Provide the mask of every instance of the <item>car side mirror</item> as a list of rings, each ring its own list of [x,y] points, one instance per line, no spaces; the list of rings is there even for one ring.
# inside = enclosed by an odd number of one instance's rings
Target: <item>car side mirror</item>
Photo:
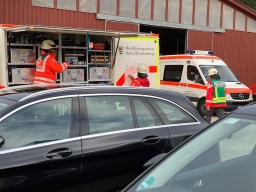
[[[0,138],[0,147],[2,147],[4,145],[5,141],[5,140],[1,135]]]
[[[145,170],[152,165],[158,162],[166,156],[166,153],[162,153],[160,154],[155,156],[148,161],[143,165],[144,169]]]

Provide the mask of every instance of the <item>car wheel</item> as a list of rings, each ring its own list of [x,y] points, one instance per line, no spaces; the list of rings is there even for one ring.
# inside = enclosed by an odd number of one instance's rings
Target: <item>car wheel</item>
[[[200,100],[198,104],[198,109],[200,114],[204,117],[205,115],[205,99],[204,98]]]

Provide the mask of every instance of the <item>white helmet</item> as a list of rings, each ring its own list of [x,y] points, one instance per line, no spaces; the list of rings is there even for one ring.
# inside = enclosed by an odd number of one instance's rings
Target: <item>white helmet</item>
[[[147,71],[145,66],[141,65],[139,67],[139,71],[138,72],[140,73],[147,74]]]
[[[55,48],[55,43],[51,40],[45,40],[42,42],[41,49],[50,49]]]
[[[208,76],[211,76],[215,74],[219,74],[218,73],[217,69],[213,68],[211,68],[210,70],[209,68],[208,74],[207,72]]]

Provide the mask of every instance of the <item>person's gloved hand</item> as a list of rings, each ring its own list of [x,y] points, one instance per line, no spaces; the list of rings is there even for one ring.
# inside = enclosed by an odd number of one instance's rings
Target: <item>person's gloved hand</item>
[[[68,64],[73,65],[73,59],[71,59],[67,61],[70,63]]]
[[[65,63],[65,64],[68,68],[73,62],[72,60],[66,60]],[[71,64],[71,62],[72,62],[72,63]]]

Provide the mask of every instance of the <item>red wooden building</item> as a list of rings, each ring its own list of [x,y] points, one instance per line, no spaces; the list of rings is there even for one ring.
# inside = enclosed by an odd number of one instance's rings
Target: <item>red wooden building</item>
[[[151,32],[160,34],[160,52],[163,54],[170,54],[185,53],[187,49],[205,50],[209,50],[224,60],[243,83],[249,86],[256,81],[255,75],[256,69],[256,54],[253,53],[256,48],[256,12],[238,2],[237,0],[128,0],[29,0],[0,0],[0,24],[8,24],[54,26],[112,31]]]

